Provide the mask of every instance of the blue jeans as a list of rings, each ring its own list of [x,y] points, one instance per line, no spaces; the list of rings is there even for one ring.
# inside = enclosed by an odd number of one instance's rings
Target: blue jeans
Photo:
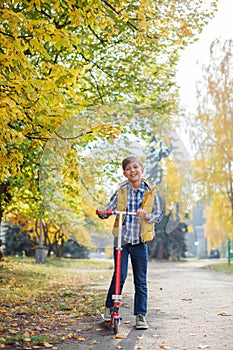
[[[147,287],[147,276],[148,254],[148,248],[146,243],[141,243],[136,245],[128,244],[122,246],[122,254],[121,273],[120,290],[122,291],[127,275],[128,269],[128,259],[129,255],[130,255],[133,272],[134,284],[135,291],[134,300],[134,315],[141,314],[145,316],[147,312],[147,300],[148,296]],[[112,295],[114,294],[115,278],[115,270],[112,279],[108,292],[106,302],[106,307],[110,308],[113,306],[113,302]],[[114,249],[114,261],[115,259],[115,247]]]

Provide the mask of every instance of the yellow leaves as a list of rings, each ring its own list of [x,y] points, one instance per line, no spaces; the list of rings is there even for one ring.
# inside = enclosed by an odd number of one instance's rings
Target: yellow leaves
[[[137,39],[138,45],[142,45],[144,42],[144,35],[145,34],[141,33],[137,36],[139,37]]]
[[[60,30],[61,31],[56,31],[56,35],[54,35],[52,42],[53,42],[56,48],[56,49],[61,50],[63,47],[69,50],[70,51],[72,51],[72,44],[71,44],[69,36],[64,31]]]
[[[144,11],[142,12],[138,12],[138,18],[140,22],[140,28],[145,30],[146,32],[147,25],[145,12]]]
[[[85,342],[86,339],[82,337],[78,338],[78,337],[75,338],[79,340],[77,341],[84,342]]]
[[[189,24],[185,19],[181,19],[180,24],[181,33],[179,34],[183,37],[192,37],[193,34],[189,26]]]
[[[105,138],[106,136],[110,136],[112,139],[116,138],[120,135],[122,127],[121,125],[117,126],[116,126],[109,124],[102,124],[92,129],[93,134]]]
[[[114,337],[117,339],[124,339],[124,335],[122,334],[118,334]]]
[[[150,15],[153,13],[154,5],[153,0],[152,1],[150,0],[141,0],[140,3],[139,8],[141,12],[142,10],[145,14]]]
[[[39,12],[41,9],[41,1],[39,0],[32,0],[29,2],[29,6],[27,7],[27,11],[31,11],[33,9],[34,5],[35,7]]]
[[[161,343],[160,343],[157,350],[165,349],[165,344]]]
[[[161,35],[164,37],[168,37],[169,33],[169,31],[165,29],[163,31],[162,29]]]
[[[183,38],[179,38],[181,39],[177,39],[175,42],[176,45],[181,46],[179,45],[183,44]]]
[[[4,120],[2,128],[4,134],[6,149],[10,145],[17,148],[21,142],[25,150],[21,152],[12,151],[9,157],[9,163],[10,167],[3,171],[14,176],[21,176],[22,154],[27,158],[29,150],[25,148],[30,137],[40,138],[44,142],[51,134],[58,124],[85,106],[108,101],[127,98],[127,91],[137,90],[139,85],[133,83],[138,64],[139,79],[141,82],[143,67],[135,49],[136,39],[140,45],[146,45],[150,62],[150,52],[156,52],[157,44],[149,39],[147,34],[155,31],[154,18],[158,21],[161,30],[170,31],[166,18],[166,14],[160,17],[160,11],[155,10],[155,3],[151,0],[142,0],[134,4],[124,1],[114,4],[116,11],[110,15],[110,9],[103,1],[53,1],[35,0],[23,2],[15,1],[7,3],[3,13],[4,26],[7,30],[8,35],[0,34],[1,43],[3,48],[0,55],[0,59],[4,66],[2,70],[0,79],[3,87],[1,91],[1,102],[3,110]],[[91,128],[90,133],[84,132],[80,143],[87,144],[93,140],[107,139],[110,144],[121,134],[121,127],[107,124]],[[67,185],[73,185],[72,180],[77,179],[79,175],[79,169],[71,162],[66,159],[67,163],[70,167],[70,172],[73,178]],[[22,121],[23,126],[15,134],[6,126],[9,121]],[[34,162],[35,166],[39,164],[39,160],[36,156],[29,159]],[[5,151],[1,156],[5,165],[7,160]],[[146,91],[137,93],[142,96],[148,96]],[[133,101],[137,101],[137,95],[132,92]],[[47,17],[40,11],[47,8]],[[149,67],[146,76],[151,77]],[[102,120],[106,117],[102,115],[98,120]],[[124,62],[119,58],[124,55]],[[159,102],[161,96],[156,96]],[[121,49],[117,44],[122,43]],[[103,43],[107,45],[103,50]],[[42,146],[38,144],[38,151]],[[68,172],[63,175],[68,177]],[[125,46],[125,52],[121,51]],[[116,53],[119,47],[119,55]],[[148,62],[142,64],[148,66]]]
[[[56,28],[54,24],[47,23],[44,25],[46,32],[47,32],[51,34],[53,34],[55,32]]]
[[[16,102],[12,99],[11,98],[6,96],[7,97],[2,98],[1,103],[1,108],[3,108],[9,106],[11,108],[17,107],[16,106]]]
[[[17,27],[13,25],[18,22],[19,23],[23,23],[25,20],[25,18],[22,12],[18,12],[13,11],[10,9],[6,7],[1,9],[1,15],[3,20],[8,21],[8,22],[11,26],[11,29],[13,29],[13,34],[15,29],[16,31]]]
[[[39,39],[34,38],[30,40],[30,44],[34,49],[39,50],[40,50],[41,46],[41,43],[37,40]]]
[[[208,239],[208,244],[210,249],[218,247],[222,243],[220,242],[226,241],[228,236],[231,231],[232,224],[231,217],[231,211],[230,204],[226,205],[225,197],[221,193],[217,193],[212,196],[212,200],[210,205],[206,206],[204,212],[204,216],[206,220],[204,227],[204,231],[205,235]]]

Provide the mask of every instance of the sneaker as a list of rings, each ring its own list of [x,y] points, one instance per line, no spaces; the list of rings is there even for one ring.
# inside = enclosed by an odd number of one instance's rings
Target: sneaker
[[[136,315],[136,329],[148,329],[148,325],[147,323],[144,315],[138,314],[140,315]]]
[[[110,321],[111,319],[111,309],[106,307],[105,309],[104,316],[104,320],[106,321]]]

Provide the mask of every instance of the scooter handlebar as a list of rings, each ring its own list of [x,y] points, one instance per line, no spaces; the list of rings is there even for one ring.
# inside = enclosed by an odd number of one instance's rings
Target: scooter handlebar
[[[124,215],[128,214],[129,215],[136,215],[136,212],[132,212],[120,211],[114,211],[107,209],[105,213],[105,215],[109,216],[114,215],[124,214]],[[98,215],[100,214],[100,213],[98,209],[96,211],[97,216]]]
[[[112,210],[106,210],[105,215],[110,216],[114,213]],[[100,214],[100,213],[98,209],[96,211],[97,216],[98,215]]]

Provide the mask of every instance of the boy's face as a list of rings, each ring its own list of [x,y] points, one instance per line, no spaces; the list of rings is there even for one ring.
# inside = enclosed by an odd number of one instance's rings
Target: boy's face
[[[144,167],[143,169],[137,162],[132,162],[128,163],[124,171],[123,172],[124,176],[131,182],[133,183],[138,181],[141,180],[141,177],[144,171]]]

